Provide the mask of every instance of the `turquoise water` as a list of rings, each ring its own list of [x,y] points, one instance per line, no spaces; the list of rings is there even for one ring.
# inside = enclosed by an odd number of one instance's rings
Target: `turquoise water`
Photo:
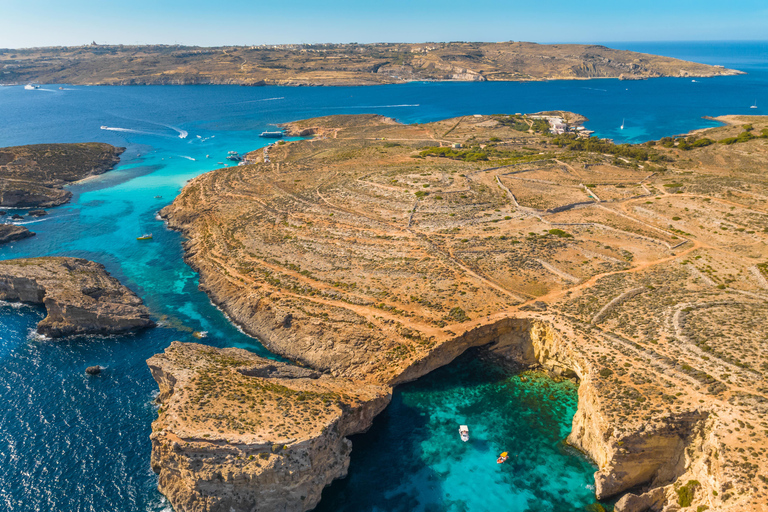
[[[648,50],[692,58],[698,53],[712,63],[746,69],[750,75],[712,79],[666,79],[638,82],[610,80],[575,82],[462,84],[420,83],[377,87],[301,88],[201,86],[177,87],[45,87],[29,92],[20,87],[0,87],[0,146],[46,142],[101,141],[128,147],[118,169],[72,187],[73,202],[51,210],[47,217],[21,222],[38,235],[0,248],[0,258],[55,255],[79,256],[99,261],[144,299],[161,327],[131,336],[77,338],[53,341],[34,336],[34,326],[44,312],[36,308],[0,305],[0,488],[0,507],[12,511],[158,511],[167,508],[149,466],[150,424],[155,415],[152,402],[156,388],[144,360],[165,349],[172,340],[195,341],[192,331],[209,331],[203,342],[217,346],[240,346],[271,357],[257,341],[238,331],[197,288],[197,275],[183,263],[180,234],[166,230],[155,212],[171,201],[189,178],[219,167],[229,149],[244,152],[265,145],[257,134],[279,122],[319,115],[374,112],[392,116],[404,122],[420,122],[467,114],[567,109],[585,114],[598,134],[620,140],[641,141],[712,125],[703,115],[762,113],[768,106],[768,47],[764,42],[738,45],[669,45]],[[356,438],[350,478],[327,492],[329,507],[347,510],[408,510],[410,505],[425,510],[488,510],[488,502],[507,511],[541,507],[563,510],[589,502],[591,491],[585,487],[593,468],[558,443],[567,433],[573,406],[556,404],[530,386],[519,386],[514,377],[488,370],[491,381],[473,367],[465,372],[440,371],[397,392],[394,403],[370,433]],[[473,441],[441,456],[438,451],[456,441],[456,411],[466,416],[473,429]],[[495,466],[495,454],[514,443],[527,462]],[[86,379],[83,369],[96,363],[107,368],[101,376]],[[134,237],[152,231],[154,240],[140,243]],[[400,472],[383,477],[378,470],[393,466]],[[535,420],[527,410],[547,411]],[[573,399],[573,389],[558,392]],[[748,109],[756,100],[760,109]]]
[[[569,381],[556,383],[542,374],[532,373],[523,374],[478,357],[478,352],[470,351],[449,366],[437,370],[416,382],[399,387],[394,394],[392,403],[366,434],[355,436],[349,478],[337,481],[325,491],[316,512],[369,511],[508,511],[545,510],[549,512],[568,512],[581,509],[595,502],[592,473],[596,470],[585,458],[562,442],[570,431],[572,418],[577,406],[577,385]],[[459,424],[468,424],[471,440],[465,444],[459,439]],[[511,455],[504,464],[496,464],[496,459],[503,450]]]

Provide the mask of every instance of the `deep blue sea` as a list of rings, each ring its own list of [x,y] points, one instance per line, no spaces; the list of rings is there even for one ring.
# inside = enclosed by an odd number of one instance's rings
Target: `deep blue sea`
[[[144,299],[161,327],[135,335],[48,340],[35,335],[34,327],[45,312],[37,307],[0,304],[0,509],[14,511],[162,511],[169,507],[156,489],[157,481],[149,466],[151,421],[156,417],[153,401],[157,389],[144,360],[163,350],[172,340],[195,341],[192,331],[209,331],[203,342],[217,346],[239,346],[270,357],[260,344],[234,327],[198,289],[197,275],[183,262],[180,235],[165,229],[155,213],[173,199],[189,178],[222,166],[228,150],[244,152],[266,145],[257,134],[281,122],[314,116],[347,113],[380,113],[410,124],[469,114],[509,113],[564,109],[588,116],[587,127],[618,142],[640,142],[716,124],[701,116],[765,113],[768,109],[768,43],[608,43],[612,46],[734,67],[750,73],[742,76],[705,79],[659,79],[635,82],[605,80],[520,83],[413,83],[393,86],[295,88],[219,86],[114,87],[46,86],[31,92],[20,86],[0,87],[0,146],[50,142],[100,141],[127,147],[119,167],[104,175],[70,187],[75,196],[69,204],[49,210],[49,216],[20,222],[38,235],[0,248],[0,258],[59,255],[79,256],[100,262]],[[319,511],[391,511],[580,510],[594,501],[590,462],[563,445],[576,405],[576,386],[534,376],[524,382],[515,373],[469,355],[449,367],[396,390],[392,405],[366,434],[355,436],[350,476],[327,489]],[[457,423],[468,423],[473,434],[471,443],[458,444]],[[95,363],[107,368],[99,377],[85,377],[84,368]],[[499,467],[494,458],[504,449],[517,456]],[[138,243],[134,238],[147,231],[155,234],[152,242]]]

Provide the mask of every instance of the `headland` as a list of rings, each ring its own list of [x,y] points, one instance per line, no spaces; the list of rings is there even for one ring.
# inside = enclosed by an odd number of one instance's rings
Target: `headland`
[[[58,206],[71,200],[72,193],[63,189],[64,185],[92,176],[101,174],[113,168],[119,161],[119,156],[126,148],[119,148],[103,143],[61,143],[57,144],[40,144],[0,148],[0,206],[25,208]]]
[[[415,379],[451,361],[470,347],[482,346],[517,362],[579,380],[579,405],[568,440],[598,464],[595,480],[597,498],[619,497],[617,512],[695,507],[718,511],[767,510],[768,361],[760,347],[768,334],[764,320],[768,308],[768,187],[762,174],[768,159],[768,119],[761,117],[730,119],[727,125],[685,137],[632,146],[591,139],[579,125],[584,119],[564,111],[531,115],[468,116],[420,125],[404,125],[376,115],[327,117],[288,124],[291,134],[315,135],[313,139],[272,145],[266,160],[262,149],[247,155],[247,165],[217,170],[193,179],[162,213],[171,227],[184,232],[187,261],[200,273],[201,286],[232,320],[274,352],[312,370],[293,370],[239,351],[221,351],[192,344],[176,344],[148,361],[161,388],[161,408],[153,429],[153,466],[160,474],[160,487],[177,510],[219,511],[274,508],[274,496],[281,493],[280,510],[310,511],[328,479],[345,474],[348,455],[340,438],[365,429],[387,400],[392,386]],[[325,396],[329,388],[345,390],[346,398]]]

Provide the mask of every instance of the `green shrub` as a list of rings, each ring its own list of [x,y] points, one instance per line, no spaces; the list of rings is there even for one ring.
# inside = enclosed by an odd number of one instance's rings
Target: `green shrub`
[[[548,231],[549,234],[564,238],[572,238],[574,237],[570,234],[560,229],[555,228]]]
[[[678,504],[682,507],[687,507],[691,505],[695,496],[696,489],[700,487],[700,483],[695,480],[689,480],[686,484],[680,487],[676,490],[678,497]]]

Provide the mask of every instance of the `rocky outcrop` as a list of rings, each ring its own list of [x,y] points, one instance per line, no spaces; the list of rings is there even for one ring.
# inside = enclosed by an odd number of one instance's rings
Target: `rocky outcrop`
[[[74,143],[70,144],[41,144],[0,148],[0,206],[17,207],[44,207],[57,206],[68,202],[72,196],[71,192],[63,189],[64,185],[95,175],[101,174],[113,168],[119,161],[119,156],[126,148],[119,148],[103,143]]]
[[[160,389],[158,419],[153,423],[152,444],[152,467],[159,475],[159,488],[178,512],[249,512],[270,511],[301,512],[313,509],[320,500],[322,489],[334,479],[347,476],[351,446],[347,436],[367,430],[375,416],[389,403],[392,391],[389,387],[368,385],[331,377],[283,363],[264,359],[242,349],[217,349],[197,344],[174,342],[164,352],[149,359],[148,365]]]
[[[71,335],[123,333],[154,326],[147,309],[138,296],[110,275],[101,264],[78,258],[51,257],[8,260],[0,261],[0,300],[15,301],[44,305],[48,314],[37,326],[38,333],[51,337],[59,337]]]
[[[0,245],[34,236],[36,234],[25,227],[11,224],[0,224]]]

